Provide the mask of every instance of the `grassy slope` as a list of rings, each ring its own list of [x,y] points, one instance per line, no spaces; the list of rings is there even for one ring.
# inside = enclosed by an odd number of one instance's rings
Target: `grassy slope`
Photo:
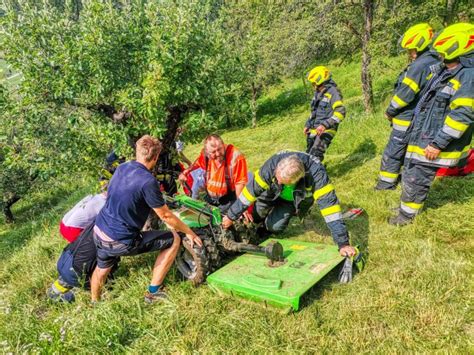
[[[334,76],[343,91],[349,114],[327,156],[328,170],[344,207],[359,206],[367,210],[367,215],[347,223],[354,239],[370,246],[370,259],[366,270],[349,285],[339,285],[333,273],[309,293],[300,312],[288,315],[257,305],[214,294],[205,286],[196,289],[181,281],[173,269],[167,281],[173,303],[146,307],[142,298],[154,257],[150,255],[124,260],[113,287],[106,292],[107,301],[94,308],[89,308],[87,292],[80,292],[78,302],[68,306],[47,304],[43,293],[55,274],[55,261],[64,244],[58,236],[57,224],[62,214],[89,190],[87,182],[66,182],[16,207],[19,221],[14,227],[0,226],[0,351],[45,349],[49,351],[140,352],[144,351],[263,352],[287,351],[388,352],[444,350],[466,353],[473,350],[470,341],[474,332],[472,320],[472,266],[469,252],[472,248],[474,204],[474,177],[439,180],[435,182],[423,213],[412,226],[400,230],[386,224],[391,208],[397,206],[400,191],[374,193],[372,189],[389,128],[380,115],[367,116],[362,113],[358,64],[351,64],[334,69]],[[271,91],[261,102],[261,124],[255,129],[234,130],[223,135],[225,140],[233,143],[245,153],[252,171],[274,152],[284,148],[303,149],[305,144],[301,129],[308,114],[308,98],[300,80],[286,82]],[[302,226],[295,222],[286,234],[302,240],[332,242],[318,213],[315,209]],[[397,70],[386,67],[384,75],[376,74],[374,87],[377,96],[385,99],[379,106],[384,106]],[[200,146],[191,146],[186,153],[193,158]],[[399,68],[401,61],[391,60],[392,68]]]

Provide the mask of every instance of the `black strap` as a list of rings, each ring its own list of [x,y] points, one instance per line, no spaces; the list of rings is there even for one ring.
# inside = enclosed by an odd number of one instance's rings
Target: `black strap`
[[[66,250],[70,249],[73,256],[74,257],[77,253],[80,247],[86,239],[89,233],[93,233],[92,229],[94,228],[95,222],[94,220],[94,222],[84,229],[80,234],[77,240],[65,247],[64,250]]]

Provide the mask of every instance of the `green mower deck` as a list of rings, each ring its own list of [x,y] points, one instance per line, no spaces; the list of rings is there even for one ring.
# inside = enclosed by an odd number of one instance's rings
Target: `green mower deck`
[[[343,261],[336,246],[290,240],[270,239],[260,244],[263,246],[273,240],[277,241],[283,245],[285,261],[279,265],[271,265],[270,260],[262,256],[244,254],[222,268],[207,277],[207,281],[211,288],[217,291],[282,308],[292,308],[295,312],[300,308],[300,297],[333,269]]]

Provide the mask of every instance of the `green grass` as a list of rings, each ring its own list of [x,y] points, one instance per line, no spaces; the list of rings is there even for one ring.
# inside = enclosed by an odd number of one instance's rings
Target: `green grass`
[[[385,221],[399,201],[400,190],[377,194],[373,190],[382,151],[390,130],[381,113],[369,116],[363,113],[359,81],[359,65],[356,63],[334,68],[334,77],[343,92],[349,113],[327,155],[328,170],[344,207],[363,207],[367,214],[347,224],[353,239],[367,245],[370,251],[367,269],[348,285],[339,285],[333,272],[307,294],[301,312],[284,315],[273,309],[215,294],[206,286],[195,288],[180,279],[173,268],[167,280],[172,303],[147,307],[142,300],[155,255],[146,255],[123,260],[116,279],[105,293],[105,302],[91,309],[86,291],[79,292],[77,302],[72,305],[49,304],[45,298],[45,289],[55,277],[55,262],[64,244],[57,231],[58,220],[74,203],[91,190],[90,181],[65,181],[15,206],[18,222],[12,226],[0,225],[0,352],[132,352],[234,352],[245,353],[308,352],[327,353],[372,352],[384,353],[425,352],[472,353],[474,329],[472,310],[473,271],[472,264],[474,200],[474,177],[441,179],[435,182],[423,212],[412,225],[402,229],[389,226]],[[300,79],[289,80],[269,91],[260,103],[260,124],[254,129],[231,130],[223,134],[225,141],[234,144],[247,156],[250,167],[253,171],[272,154],[283,148],[303,149],[306,143],[301,129],[308,114],[309,98]],[[333,243],[318,211],[314,210],[302,225],[295,220],[286,233],[287,238]],[[394,58],[382,72],[374,77],[374,89],[380,110],[387,102],[392,83],[402,62]],[[196,145],[187,148],[187,156],[193,159],[201,147]]]

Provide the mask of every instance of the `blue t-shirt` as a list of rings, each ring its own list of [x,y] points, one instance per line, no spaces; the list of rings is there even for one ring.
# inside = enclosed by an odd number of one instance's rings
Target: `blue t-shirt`
[[[156,208],[164,206],[165,202],[160,190],[158,182],[147,168],[141,163],[134,161],[130,161],[118,166],[109,184],[106,203],[97,217],[95,223],[106,235],[115,240],[125,244],[130,244],[143,227],[152,208]]]

